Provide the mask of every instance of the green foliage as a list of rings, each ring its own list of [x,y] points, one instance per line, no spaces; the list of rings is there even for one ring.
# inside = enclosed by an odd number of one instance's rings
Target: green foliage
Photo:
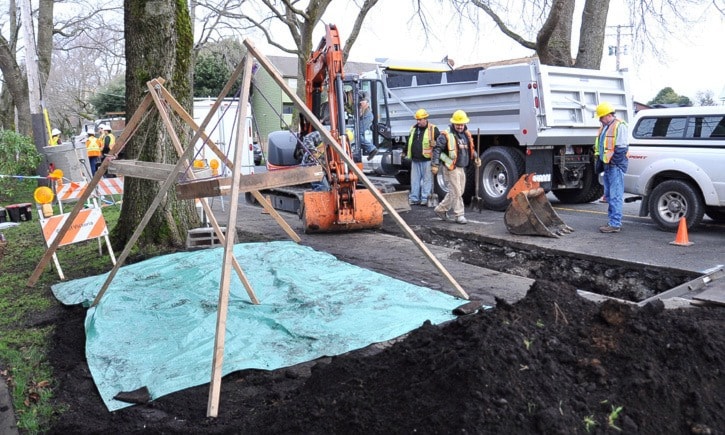
[[[42,157],[38,152],[31,138],[9,130],[0,130],[0,174],[19,175],[33,175],[38,165],[41,161]]]
[[[666,87],[659,91],[659,92],[654,99],[648,102],[647,105],[651,106],[659,104],[669,105],[686,106],[692,106],[692,102],[688,97],[679,95],[670,87]]]
[[[106,85],[94,94],[89,100],[95,109],[97,117],[103,117],[105,114],[113,112],[125,112],[125,79],[124,75],[119,75],[113,79]]]
[[[14,132],[9,130],[0,130],[0,175],[19,176],[25,176],[34,175],[38,166],[42,160],[42,156],[38,152],[31,138]],[[32,180],[26,180],[10,177],[0,177],[0,199],[4,199],[18,192],[24,191],[30,185],[36,186],[38,181]]]
[[[207,46],[198,53],[195,66],[194,79],[194,97],[218,97],[231,75],[243,58],[244,53],[244,49],[237,40],[230,38]],[[238,90],[241,85],[241,78],[240,78],[227,96],[233,96]]]

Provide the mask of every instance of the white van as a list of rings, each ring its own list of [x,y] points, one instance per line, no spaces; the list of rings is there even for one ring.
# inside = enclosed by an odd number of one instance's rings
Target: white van
[[[688,228],[700,224],[705,214],[715,221],[721,223],[725,222],[725,105],[641,110],[636,116],[630,128],[629,167],[624,177],[625,192],[639,196],[642,201],[639,216],[650,216],[661,229],[667,231],[677,231],[681,217],[685,217]]]
[[[222,153],[229,161],[233,162],[235,157],[234,153],[237,144],[242,144],[241,150],[241,175],[255,174],[255,162],[253,138],[253,124],[251,106],[248,102],[245,123],[243,131],[243,137],[239,140],[239,103],[237,99],[225,98],[217,110],[205,130],[211,140],[215,143]],[[203,139],[199,139],[195,145],[195,159],[204,160],[208,163],[215,158],[220,164],[220,176],[231,176],[231,171],[216,154],[212,152]],[[215,101],[214,99],[195,99],[193,109],[194,120],[199,126],[209,113]]]

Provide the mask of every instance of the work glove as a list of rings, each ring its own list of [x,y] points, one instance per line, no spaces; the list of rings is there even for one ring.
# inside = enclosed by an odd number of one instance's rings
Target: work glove
[[[476,157],[474,161],[474,163],[476,167],[480,167],[482,163],[480,158]]]
[[[437,175],[439,169],[438,165],[433,165],[432,164],[431,169],[433,175]]]

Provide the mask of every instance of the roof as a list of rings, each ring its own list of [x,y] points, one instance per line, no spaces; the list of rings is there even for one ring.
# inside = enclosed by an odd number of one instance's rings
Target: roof
[[[692,106],[690,107],[658,108],[642,109],[637,113],[641,116],[652,116],[673,115],[675,116],[680,115],[684,116],[689,115],[725,115],[725,106]]]

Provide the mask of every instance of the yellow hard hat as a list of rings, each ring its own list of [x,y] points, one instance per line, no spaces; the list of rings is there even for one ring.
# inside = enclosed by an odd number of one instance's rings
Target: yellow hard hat
[[[602,102],[596,107],[595,112],[595,118],[600,118],[607,115],[615,112],[614,108],[611,104],[606,102]]]
[[[50,188],[45,186],[42,186],[35,189],[34,194],[34,198],[37,203],[42,204],[48,204],[52,202],[54,196],[53,192]]]
[[[429,115],[426,110],[421,108],[416,111],[414,116],[416,120],[424,119],[429,117]]]
[[[453,114],[450,120],[451,124],[466,124],[470,121],[465,111],[461,110],[456,110]]]

